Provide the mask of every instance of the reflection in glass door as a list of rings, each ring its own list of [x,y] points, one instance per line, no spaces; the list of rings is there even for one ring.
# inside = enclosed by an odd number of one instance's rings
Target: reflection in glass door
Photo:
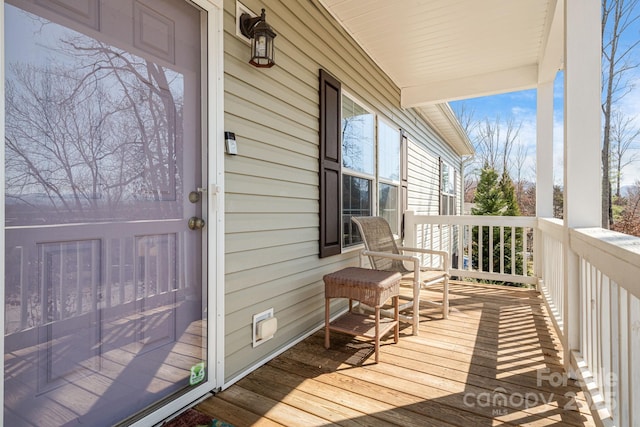
[[[187,228],[189,217],[204,217],[202,202],[190,203],[188,194],[202,185],[201,154],[201,86],[202,60],[201,10],[183,0],[15,0],[5,3],[5,154],[6,271],[5,280],[5,380],[4,424],[9,426],[112,425],[188,391],[207,379],[206,285],[203,281],[202,250],[203,231]]]

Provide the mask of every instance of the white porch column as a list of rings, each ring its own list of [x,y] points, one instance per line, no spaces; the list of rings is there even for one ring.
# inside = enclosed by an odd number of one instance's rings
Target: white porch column
[[[536,142],[536,217],[542,217],[549,218],[553,217],[553,140],[554,108],[553,104],[554,98],[554,81],[539,84],[537,88],[537,129],[536,133],[537,137]]]
[[[580,299],[579,279],[580,269],[578,257],[569,249],[569,229],[579,227],[599,227],[601,223],[600,198],[601,192],[600,140],[601,128],[601,5],[600,0],[565,0],[565,104],[564,115],[565,119],[564,168],[564,206],[565,252],[564,258],[565,300],[563,309],[565,317],[564,331],[565,339],[564,347],[565,366],[569,367],[571,350],[580,350],[580,319],[579,315]]]

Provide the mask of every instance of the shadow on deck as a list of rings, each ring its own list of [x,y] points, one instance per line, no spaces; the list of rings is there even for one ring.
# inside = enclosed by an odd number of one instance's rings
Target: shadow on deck
[[[562,349],[538,292],[524,289],[452,282],[450,288],[451,316],[446,321],[433,309],[423,306],[419,336],[412,336],[410,327],[401,330],[400,342],[396,345],[391,338],[381,342],[380,364],[374,364],[372,343],[336,333],[331,334],[331,350],[323,347],[324,331],[319,331],[222,392],[200,403],[195,409],[239,427],[273,425],[296,426],[350,425],[385,426],[483,426],[506,425],[557,426],[595,426],[583,394],[575,382],[564,375],[562,367]],[[427,297],[438,298],[436,290],[422,293]]]

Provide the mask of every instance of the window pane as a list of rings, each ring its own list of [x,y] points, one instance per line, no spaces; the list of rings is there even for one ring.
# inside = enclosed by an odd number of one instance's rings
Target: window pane
[[[379,121],[378,135],[379,143],[379,176],[382,178],[395,181],[399,181],[400,167],[400,134],[399,129],[395,129],[384,122]]]
[[[441,192],[449,194],[455,194],[455,170],[446,163],[442,163],[442,173]]]
[[[457,211],[456,196],[452,195],[442,194],[441,197],[441,205],[440,210],[441,215],[457,215]]]
[[[363,108],[348,97],[342,96],[342,159],[344,167],[359,172],[374,175],[375,154],[374,137],[374,115]]]
[[[394,233],[399,234],[398,213],[398,187],[391,185],[381,183],[379,186],[379,215],[386,219]]]
[[[343,175],[343,208],[342,212],[343,224],[343,246],[349,246],[360,243],[362,240],[355,225],[351,220],[351,216],[368,216],[372,215],[371,208],[371,180],[351,176],[347,175]]]

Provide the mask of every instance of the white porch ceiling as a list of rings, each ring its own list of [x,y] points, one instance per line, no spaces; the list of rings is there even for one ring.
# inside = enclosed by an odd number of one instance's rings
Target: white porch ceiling
[[[552,80],[556,71],[562,67],[563,43],[563,0],[319,0],[401,90],[401,107],[416,107],[449,101],[533,88],[539,83]]]

